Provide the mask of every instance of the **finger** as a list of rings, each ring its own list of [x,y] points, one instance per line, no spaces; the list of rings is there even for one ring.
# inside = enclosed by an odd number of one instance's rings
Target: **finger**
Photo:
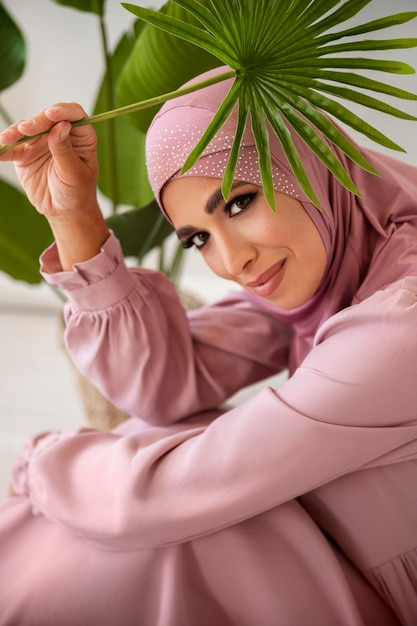
[[[33,117],[25,120],[20,121],[17,125],[17,129],[22,135],[27,136],[31,136],[48,130],[55,124],[47,117],[43,111]]]
[[[79,104],[75,103],[58,103],[46,109],[45,109],[44,113],[47,118],[55,123],[61,121],[67,120],[72,122],[87,117],[87,114],[84,110]]]
[[[70,121],[61,121],[54,125],[50,132],[48,141],[51,153],[54,157],[59,159],[62,155],[72,154],[73,150],[70,138],[70,133],[72,128]]]
[[[50,128],[53,124],[49,121],[46,129],[39,130],[39,126],[33,117],[32,119],[18,121],[12,125],[0,134],[0,147],[13,146],[13,144],[18,144],[7,151],[0,150],[0,160],[5,161],[17,161],[28,156],[30,146],[39,141],[39,136],[44,132],[48,132]],[[47,146],[46,142],[43,144]]]
[[[14,123],[4,130],[0,132],[0,144],[8,145],[14,143],[20,139],[23,135],[17,128],[22,120]]]
[[[56,123],[64,120],[73,121],[86,117],[86,113],[81,106],[75,103],[58,103],[40,112],[34,116],[25,120],[22,120],[14,125],[18,131],[23,135],[28,136],[34,135],[48,130]]]
[[[49,149],[54,159],[54,166],[58,174],[62,181],[68,181],[72,179],[74,175],[81,176],[86,159],[80,160],[78,152],[74,151],[73,140],[73,130],[70,122],[64,121],[56,124],[49,133],[48,138]],[[91,133],[91,128],[86,126],[83,131],[88,137]],[[91,168],[94,164],[94,158],[89,166]]]

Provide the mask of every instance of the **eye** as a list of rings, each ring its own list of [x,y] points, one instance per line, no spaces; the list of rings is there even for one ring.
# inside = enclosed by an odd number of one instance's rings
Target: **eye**
[[[253,192],[238,196],[228,202],[223,210],[228,214],[229,217],[233,217],[241,213],[246,210],[249,206],[252,200],[256,197],[257,193]]]
[[[188,238],[188,239],[181,242],[183,248],[188,249],[192,247],[199,249],[203,248],[207,242],[210,235],[206,232],[202,231],[195,234]]]

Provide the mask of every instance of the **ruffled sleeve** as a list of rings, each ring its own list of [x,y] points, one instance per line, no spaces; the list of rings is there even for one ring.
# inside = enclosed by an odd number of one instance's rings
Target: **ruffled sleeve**
[[[242,388],[286,369],[292,332],[288,325],[280,322],[245,299],[244,293],[231,294],[220,302],[187,315],[182,306],[175,288],[165,275],[151,270],[126,267],[118,240],[111,234],[98,255],[89,261],[75,265],[72,272],[62,272],[55,246],[47,250],[42,257],[42,274],[49,283],[64,290],[68,298],[65,310],[67,348],[78,369],[97,386],[108,399],[125,412],[155,424],[167,424],[221,404]]]

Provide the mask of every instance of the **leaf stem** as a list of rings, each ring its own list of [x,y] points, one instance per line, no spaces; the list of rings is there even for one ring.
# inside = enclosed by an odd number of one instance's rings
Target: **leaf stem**
[[[73,127],[97,123],[117,118],[127,114],[130,114],[149,107],[161,105],[167,101],[193,92],[236,76],[236,70],[230,70],[223,73],[193,84],[186,87],[169,92],[165,94],[108,111],[98,114],[86,117],[71,123]],[[13,144],[7,145],[0,145],[0,156],[23,143],[48,134],[49,130],[30,136],[25,136]]]

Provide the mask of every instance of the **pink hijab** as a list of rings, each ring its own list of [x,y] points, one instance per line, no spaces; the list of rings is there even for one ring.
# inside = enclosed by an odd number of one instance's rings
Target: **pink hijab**
[[[365,148],[359,148],[381,177],[368,173],[348,159],[344,153],[332,146],[333,150],[361,192],[362,197],[358,198],[342,186],[296,134],[292,133],[293,140],[322,208],[322,213],[305,197],[290,168],[277,138],[270,131],[270,142],[275,190],[292,196],[300,201],[319,231],[327,251],[328,261],[326,273],[318,290],[311,300],[301,307],[288,311],[277,309],[252,294],[247,296],[273,312],[278,317],[293,325],[295,330],[293,362],[295,368],[312,347],[315,332],[324,321],[339,310],[364,299],[374,292],[407,275],[417,275],[417,168]],[[182,165],[204,131],[232,84],[232,79],[167,102],[159,111],[148,130],[146,147],[148,175],[156,197],[161,207],[160,192],[167,181],[180,175]],[[224,172],[236,126],[236,115],[233,114],[210,144],[196,165],[184,175],[189,176],[208,176],[221,178]],[[245,132],[235,179],[261,185],[253,135],[249,126]],[[191,82],[222,72],[229,68],[218,68],[204,74]]]

